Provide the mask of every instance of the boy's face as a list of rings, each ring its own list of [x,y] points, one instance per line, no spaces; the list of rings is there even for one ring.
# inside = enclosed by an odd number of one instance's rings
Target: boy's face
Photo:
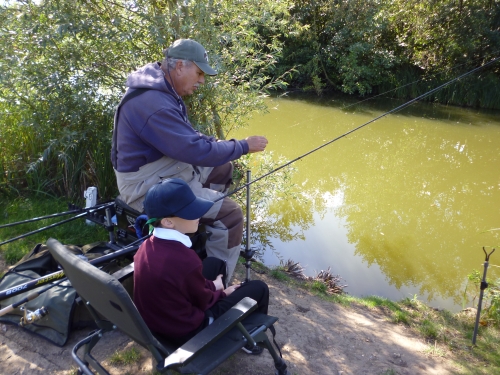
[[[162,225],[167,228],[174,229],[184,234],[189,233],[194,233],[198,230],[199,219],[189,220],[184,219],[177,217],[170,217],[162,219]]]

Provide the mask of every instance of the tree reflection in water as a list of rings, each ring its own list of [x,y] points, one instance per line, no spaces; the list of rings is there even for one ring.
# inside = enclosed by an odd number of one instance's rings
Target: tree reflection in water
[[[291,176],[293,185],[283,194],[283,187],[264,181],[258,182],[268,190],[268,197],[256,204],[252,229],[261,248],[269,247],[283,256],[289,243],[300,241],[307,252],[328,250],[313,248],[307,233],[331,212],[345,228],[347,243],[355,248],[354,255],[363,259],[364,269],[377,266],[384,275],[387,285],[399,289],[403,287],[417,288],[419,295],[426,295],[428,300],[452,298],[458,306],[467,275],[482,266],[482,246],[499,244],[499,232],[480,233],[499,226],[500,188],[499,172],[500,158],[500,116],[465,109],[426,105],[419,105],[404,112],[383,119],[295,163],[296,172]],[[387,109],[385,103],[380,111],[373,105],[347,113],[334,104],[328,106],[287,99],[272,99],[272,107],[278,109],[251,123],[253,133],[265,134],[270,140],[268,148],[288,161],[313,148],[378,115]],[[366,277],[362,267],[352,271],[335,270],[351,285],[353,278]],[[341,201],[332,204],[332,196]],[[261,175],[252,171],[255,177]]]

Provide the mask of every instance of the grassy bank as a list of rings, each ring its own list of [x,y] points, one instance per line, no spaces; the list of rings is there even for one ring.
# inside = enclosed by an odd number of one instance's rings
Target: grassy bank
[[[269,272],[271,276],[296,288],[303,288],[332,303],[338,303],[346,307],[362,306],[369,309],[375,309],[382,313],[394,324],[402,324],[426,341],[430,345],[427,354],[431,356],[443,357],[451,355],[461,369],[460,374],[500,374],[500,327],[490,324],[480,324],[476,341],[476,345],[472,346],[472,340],[477,310],[470,308],[455,314],[448,311],[430,307],[418,300],[417,296],[396,302],[377,296],[372,296],[359,298],[344,294],[334,294],[328,293],[327,287],[316,280],[302,280],[295,277],[287,271],[285,267],[279,267],[265,271],[265,266],[260,266],[264,272]]]
[[[45,243],[48,238],[53,237],[66,244],[82,245],[94,242],[107,240],[107,232],[101,227],[93,225],[87,225],[83,219],[77,219],[5,244],[0,246],[0,259],[5,267],[13,265],[39,243]],[[69,211],[67,200],[48,197],[37,197],[33,198],[19,197],[10,198],[2,197],[0,201],[0,226],[27,220],[56,213]],[[0,228],[0,242],[6,241],[71,218],[76,214],[69,214],[63,216],[35,221],[8,227]],[[5,270],[0,269],[0,276]]]

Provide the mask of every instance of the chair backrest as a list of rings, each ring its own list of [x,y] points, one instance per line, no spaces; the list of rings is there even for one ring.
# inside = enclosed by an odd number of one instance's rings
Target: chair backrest
[[[96,311],[122,331],[143,346],[148,348],[152,346],[165,353],[164,348],[154,337],[142,318],[124,287],[120,283],[116,278],[102,271],[68,251],[64,245],[54,239],[50,239],[46,242],[50,252],[54,258],[61,266],[65,274],[80,297],[92,306]]]

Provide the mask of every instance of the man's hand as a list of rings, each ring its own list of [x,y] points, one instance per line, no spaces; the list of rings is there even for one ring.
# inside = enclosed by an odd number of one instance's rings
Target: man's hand
[[[222,280],[223,275],[221,274],[219,274],[215,280],[213,282],[217,291],[218,290],[224,289],[224,286]]]
[[[261,136],[250,136],[245,139],[247,142],[249,146],[249,153],[252,153],[264,151],[268,143],[268,141],[265,137]]]

